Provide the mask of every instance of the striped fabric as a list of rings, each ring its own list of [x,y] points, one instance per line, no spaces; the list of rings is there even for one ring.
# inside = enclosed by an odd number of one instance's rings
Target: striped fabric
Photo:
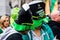
[[[51,0],[50,3],[50,11],[51,13],[57,10],[58,10],[58,0]]]
[[[46,6],[45,7],[45,11],[46,15],[49,15],[50,13],[50,3],[49,5],[50,1],[51,0],[45,0]]]
[[[43,1],[46,3],[45,11],[46,15],[49,15],[50,13],[54,13],[53,12],[58,10],[58,0],[47,0]]]

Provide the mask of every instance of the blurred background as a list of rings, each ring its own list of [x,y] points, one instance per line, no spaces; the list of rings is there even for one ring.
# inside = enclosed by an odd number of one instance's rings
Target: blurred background
[[[17,4],[18,4],[20,8],[22,4],[31,2],[32,1],[34,0],[0,0],[0,16],[4,15],[5,14],[11,15],[9,14],[11,14],[11,10],[14,5]],[[60,0],[58,0],[58,1],[59,7],[60,5]],[[46,0],[41,0],[44,1]],[[60,7],[59,8],[60,11]],[[37,1],[38,0],[36,0],[36,1]]]

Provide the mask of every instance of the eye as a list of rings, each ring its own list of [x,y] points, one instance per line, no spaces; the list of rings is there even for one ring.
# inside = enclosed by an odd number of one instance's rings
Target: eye
[[[10,20],[4,20],[4,22],[8,22]]]

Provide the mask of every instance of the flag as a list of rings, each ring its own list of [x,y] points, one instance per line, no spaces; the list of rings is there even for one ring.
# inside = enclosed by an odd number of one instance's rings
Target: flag
[[[58,10],[58,0],[50,0],[50,12],[53,13],[53,12]]]
[[[46,15],[49,15],[50,13],[50,0],[45,0],[45,11]]]

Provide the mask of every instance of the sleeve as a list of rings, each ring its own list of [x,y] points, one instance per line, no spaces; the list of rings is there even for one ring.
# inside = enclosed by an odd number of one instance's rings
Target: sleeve
[[[21,35],[17,33],[11,35],[5,40],[23,40]]]

